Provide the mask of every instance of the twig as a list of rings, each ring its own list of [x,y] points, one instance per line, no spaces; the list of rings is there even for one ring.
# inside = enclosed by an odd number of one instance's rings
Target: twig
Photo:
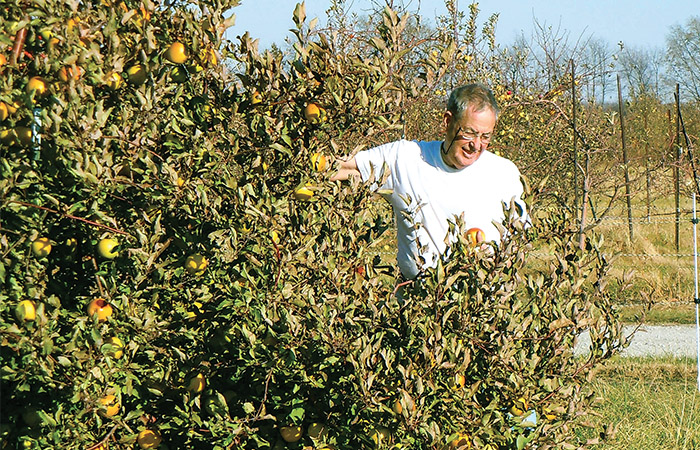
[[[100,441],[92,446],[87,448],[86,450],[104,450],[108,449],[108,441],[116,430],[118,426],[114,425],[104,438]]]
[[[15,200],[9,200],[8,203],[15,203],[24,206],[38,209],[60,215],[69,219],[81,221],[93,226],[106,229],[113,232],[120,234],[129,236],[129,233],[106,225],[100,224],[96,222],[76,216],[70,214],[62,213],[62,212],[45,207],[26,202]]]
[[[412,280],[407,280],[409,281],[402,282],[397,284],[392,294],[392,296],[396,296],[397,293],[400,288],[407,285],[411,284],[414,281]]]
[[[259,407],[256,415],[256,419],[260,417],[265,407],[265,405],[269,391],[269,384],[272,378],[273,373],[271,368],[266,376],[265,387],[263,397],[261,401],[260,407]]]
[[[100,291],[100,295],[103,299],[105,297],[103,287],[98,274],[99,271],[98,268],[95,258],[90,258],[92,261],[95,271],[95,275],[99,291]]]

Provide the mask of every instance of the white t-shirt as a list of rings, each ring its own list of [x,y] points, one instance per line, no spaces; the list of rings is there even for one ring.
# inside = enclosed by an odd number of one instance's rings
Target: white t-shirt
[[[368,181],[374,172],[375,180],[381,180],[384,166],[390,171],[385,183],[378,188],[392,191],[383,195],[391,203],[396,217],[398,249],[397,262],[403,276],[412,280],[419,272],[419,257],[423,258],[427,267],[433,267],[446,249],[450,221],[455,222],[457,217],[463,214],[466,228],[477,227],[483,230],[486,239],[500,242],[501,236],[493,221],[500,223],[504,220],[503,204],[509,205],[513,198],[522,209],[522,218],[526,219],[525,204],[521,197],[523,189],[518,168],[510,161],[485,150],[473,165],[460,170],[445,165],[440,152],[441,141],[426,142],[401,140],[376,147],[356,154],[355,159],[363,180]],[[419,253],[417,242],[423,247]]]

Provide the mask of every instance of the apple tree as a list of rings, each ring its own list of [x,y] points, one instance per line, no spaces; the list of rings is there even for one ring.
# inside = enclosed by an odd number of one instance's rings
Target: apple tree
[[[10,5],[2,10],[0,109],[1,166],[0,293],[3,446],[82,448],[97,444],[119,448],[365,448],[520,447],[536,441],[541,448],[564,448],[572,442],[571,423],[591,403],[585,376],[622,343],[604,287],[606,263],[593,239],[582,249],[574,244],[567,216],[533,216],[532,228],[506,223],[503,230],[512,237],[505,246],[477,249],[458,238],[453,257],[405,289],[403,301],[395,297],[396,269],[377,249],[391,241],[392,218],[366,184],[329,182],[335,159],[415,129],[424,134],[430,115],[413,117],[404,111],[438,111],[436,93],[459,52],[446,36],[418,42],[407,39],[412,17],[384,8],[376,35],[349,51],[339,51],[333,38],[306,20],[303,2],[294,9],[294,43],[289,54],[260,50],[249,32],[232,42],[223,39],[237,0],[173,2],[142,1],[68,3],[51,1]],[[593,342],[589,356],[573,358],[574,338],[589,329]],[[532,248],[546,247],[551,257],[540,261],[527,257]],[[548,418],[526,426],[519,420],[533,411]]]

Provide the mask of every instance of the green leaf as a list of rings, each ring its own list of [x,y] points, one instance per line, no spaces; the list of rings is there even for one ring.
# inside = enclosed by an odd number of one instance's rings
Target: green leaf
[[[306,14],[305,3],[301,2],[296,5],[293,15],[293,19],[295,24],[298,29],[301,29],[306,18]]]
[[[254,406],[251,402],[244,402],[243,407],[244,412],[249,415],[254,413],[256,410]]]

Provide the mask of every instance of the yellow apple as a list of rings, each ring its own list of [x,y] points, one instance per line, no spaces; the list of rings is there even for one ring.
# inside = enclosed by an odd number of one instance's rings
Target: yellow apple
[[[115,359],[122,358],[124,345],[122,341],[118,337],[114,336],[106,339],[104,343],[112,346],[112,349],[105,354]]]
[[[202,373],[198,373],[197,375],[191,378],[187,387],[187,390],[192,393],[195,394],[201,393],[205,388],[206,386],[206,378]]]
[[[287,426],[282,426],[280,429],[280,433],[284,441],[288,443],[292,443],[296,442],[300,440],[303,434],[303,430],[301,426],[295,425],[289,425]]]
[[[140,64],[136,64],[136,65],[129,67],[126,72],[127,74],[127,78],[129,82],[135,85],[140,85],[144,83],[147,79],[148,74],[144,66]]]
[[[552,421],[556,420],[558,416],[557,416],[556,412],[549,408],[545,408],[544,411],[544,415],[547,420]]]
[[[106,259],[113,259],[117,257],[119,252],[114,249],[119,246],[119,242],[117,240],[110,238],[105,238],[98,241],[97,248],[98,254],[102,257]]]
[[[38,76],[33,76],[35,77],[30,78],[26,86],[26,90],[27,94],[32,95],[32,94],[36,97],[40,97],[46,95],[48,92],[48,85],[47,81],[43,78]]]
[[[468,435],[460,432],[456,438],[452,440],[449,444],[450,448],[457,449],[457,448],[462,449],[471,449],[471,442]]]
[[[17,142],[22,146],[27,147],[31,145],[32,141],[32,132],[31,128],[22,126],[17,126],[14,130],[15,137]]]
[[[454,390],[459,390],[463,388],[466,380],[464,375],[462,374],[455,374],[449,381],[449,383],[450,387]]]
[[[473,246],[476,246],[485,240],[485,235],[483,231],[479,228],[474,227],[467,230],[465,236],[470,244]]]
[[[182,83],[186,81],[188,77],[188,73],[187,69],[182,66],[175,66],[170,72],[170,77],[171,81],[178,83]]]
[[[113,71],[108,73],[105,77],[104,84],[112,90],[116,90],[120,88],[123,83],[123,77],[117,71]]]
[[[322,172],[328,167],[328,165],[326,156],[319,152],[317,152],[311,155],[311,161],[312,167],[315,171]]]
[[[103,322],[107,320],[111,316],[113,312],[113,308],[108,302],[101,298],[96,298],[90,302],[87,308],[88,315],[91,317],[96,316],[99,322]]]
[[[54,35],[51,29],[49,28],[45,28],[41,30],[40,31],[40,35],[44,41],[50,44],[54,44],[58,42],[58,39],[54,37]]]
[[[75,67],[75,69],[71,66],[65,66],[60,69],[58,73],[58,77],[62,82],[66,83],[72,80],[76,81],[79,80],[83,73],[83,69],[79,67]]]
[[[22,412],[21,416],[24,422],[31,428],[38,428],[43,422],[39,413],[37,409],[33,407],[28,407]]]
[[[303,186],[296,189],[295,190],[293,194],[294,198],[298,200],[304,201],[308,201],[309,200],[314,196],[314,192],[306,186]]]
[[[0,102],[0,121],[3,121],[9,117],[10,112],[7,104],[1,101]]]
[[[304,111],[304,115],[306,120],[311,123],[317,123],[320,118],[320,110],[318,106],[314,103],[310,103],[306,105]]]
[[[519,397],[514,403],[508,411],[515,416],[522,416],[527,411],[528,407],[528,402],[523,397]]]
[[[98,400],[100,407],[99,412],[103,417],[109,418],[114,416],[118,413],[120,409],[120,405],[117,398],[114,395],[110,394],[103,397]]]
[[[145,429],[138,433],[137,442],[141,449],[153,449],[158,447],[162,441],[162,438],[160,434],[157,430]]]
[[[33,254],[38,258],[43,258],[49,255],[51,251],[52,247],[51,241],[45,237],[40,237],[33,241],[31,246]]]
[[[326,428],[324,424],[314,422],[309,425],[307,429],[307,435],[313,439],[319,439],[323,438],[326,434]]]
[[[208,265],[208,261],[206,257],[197,253],[192,255],[188,256],[185,262],[185,268],[188,273],[192,275],[202,275],[205,271]]]
[[[0,130],[0,141],[8,146],[13,146],[16,142],[16,137],[15,133],[13,129],[3,129],[5,130]]]
[[[183,43],[177,42],[173,42],[166,51],[164,55],[167,60],[173,63],[178,64],[182,64],[186,62],[188,58],[187,50]]]
[[[30,300],[23,300],[18,303],[15,309],[15,314],[18,320],[22,322],[28,322],[36,320],[36,308],[34,303]]]

